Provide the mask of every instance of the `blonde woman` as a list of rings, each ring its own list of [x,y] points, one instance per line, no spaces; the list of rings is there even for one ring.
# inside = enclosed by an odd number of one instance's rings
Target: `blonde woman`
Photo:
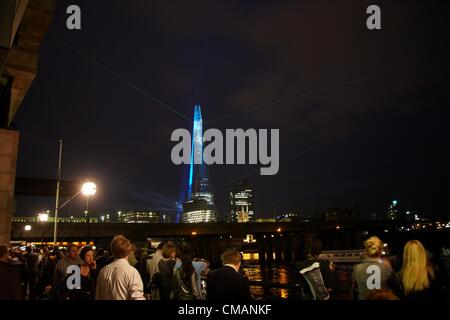
[[[429,261],[427,253],[422,243],[416,240],[411,240],[406,243],[403,253],[403,261],[401,269],[397,275],[397,279],[403,298],[410,299],[431,299],[435,297],[439,297],[439,292],[435,280],[435,272]]]
[[[366,300],[370,291],[374,289],[382,289],[391,290],[394,283],[394,272],[388,260],[381,257],[384,246],[383,242],[377,236],[372,236],[364,242],[365,253],[366,257],[364,261],[354,267],[352,278],[353,281],[352,290],[357,286],[359,300]],[[374,279],[375,276],[380,279]]]

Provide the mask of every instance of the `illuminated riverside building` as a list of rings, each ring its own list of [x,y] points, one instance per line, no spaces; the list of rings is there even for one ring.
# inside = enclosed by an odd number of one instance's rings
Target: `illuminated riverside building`
[[[259,223],[264,223],[285,222],[309,222],[309,219],[300,219],[299,213],[295,213],[291,212],[289,213],[285,213],[276,215],[274,218],[261,218],[253,219],[252,222]]]
[[[99,218],[95,217],[89,217],[89,222],[92,223],[170,223],[172,219],[170,215],[166,214],[162,214],[158,212],[152,211],[129,211],[121,212],[121,211],[114,220],[110,219],[110,214],[104,215]],[[86,223],[87,221],[86,217],[81,217],[71,216],[69,217],[58,217],[58,223]],[[11,221],[21,223],[31,223],[40,222],[38,217],[12,217]],[[47,223],[54,223],[54,217],[49,216]]]
[[[183,207],[183,222],[186,223],[216,222],[216,213],[215,208],[213,208],[206,200],[196,199],[186,201]]]
[[[123,223],[160,223],[161,221],[161,216],[159,212],[149,211],[129,211],[127,212],[121,212],[121,214],[117,216],[117,221]]]
[[[58,223],[86,223],[87,221],[86,217],[79,217],[72,216],[68,217],[58,217],[57,219]],[[10,222],[17,222],[28,223],[39,222],[39,221],[37,217],[12,217]],[[89,217],[89,222],[92,223],[98,223],[99,219],[95,217]],[[56,218],[49,216],[51,217],[48,217],[47,223],[54,223],[55,219]]]
[[[230,222],[248,222],[252,220],[254,216],[254,194],[252,189],[251,189],[247,180],[243,180],[238,184],[230,191],[229,196],[230,212],[228,220]]]
[[[207,165],[203,161],[203,152],[204,148],[203,131],[201,109],[199,105],[194,106],[194,120],[192,136],[191,153],[191,158],[189,170],[188,193],[187,199],[183,205],[182,219],[183,223],[190,223],[213,222],[217,221],[216,211],[209,172]],[[196,159],[199,161],[194,161]]]

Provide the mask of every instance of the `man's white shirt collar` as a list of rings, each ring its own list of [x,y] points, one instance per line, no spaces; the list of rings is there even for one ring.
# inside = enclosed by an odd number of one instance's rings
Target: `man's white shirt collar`
[[[231,264],[225,264],[225,266],[227,266],[231,267],[237,272],[239,272],[239,269],[235,266]]]

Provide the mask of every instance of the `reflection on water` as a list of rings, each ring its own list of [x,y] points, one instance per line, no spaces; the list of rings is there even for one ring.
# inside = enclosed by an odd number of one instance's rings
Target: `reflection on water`
[[[242,269],[245,273],[249,280],[254,281],[260,281],[264,280],[268,282],[272,282],[284,284],[294,283],[299,280],[295,278],[295,267],[293,266],[282,265],[262,266],[256,263],[250,263],[246,262],[242,267]],[[290,295],[290,289],[278,288],[270,288],[269,296],[273,298],[278,298],[287,299]],[[251,286],[251,291],[253,295],[256,299],[262,299],[264,296],[264,288],[259,286]]]
[[[283,284],[291,284],[300,283],[300,278],[299,271],[295,263],[285,264],[259,265],[259,262],[255,259],[245,259],[248,258],[257,256],[257,253],[249,253],[250,256],[245,256],[242,265],[242,270],[246,275],[250,281],[262,281]],[[335,283],[331,299],[348,299],[348,293],[350,292],[351,284],[351,275],[353,267],[353,264],[349,264],[337,263],[333,278]],[[267,294],[267,299],[300,299],[301,297],[298,288],[291,288],[287,289],[283,288],[270,288]],[[256,299],[264,299],[264,288],[260,286],[252,286],[250,287],[253,297]]]
[[[259,259],[259,253],[242,253],[243,260],[246,261],[258,261]]]

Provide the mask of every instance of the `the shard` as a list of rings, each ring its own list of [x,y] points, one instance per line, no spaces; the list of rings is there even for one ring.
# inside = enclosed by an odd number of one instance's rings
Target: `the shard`
[[[192,134],[191,154],[191,158],[189,170],[189,174],[187,198],[183,206],[182,222],[187,223],[216,222],[216,211],[211,181],[209,174],[208,166],[204,163],[203,158],[204,143],[203,134],[203,128],[201,110],[200,105],[195,105],[194,110],[194,118]]]

